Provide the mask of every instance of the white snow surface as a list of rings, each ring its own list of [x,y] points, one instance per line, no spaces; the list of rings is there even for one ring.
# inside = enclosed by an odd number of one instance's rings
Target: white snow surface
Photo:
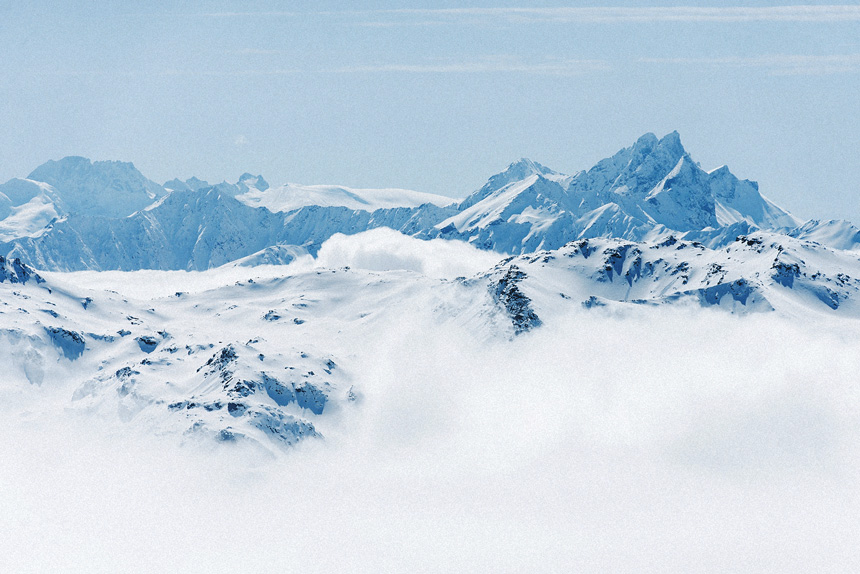
[[[854,250],[860,249],[860,230],[850,222],[843,220],[835,220],[825,221],[811,220],[788,232],[790,236],[816,242],[835,249]]]
[[[37,237],[44,233],[48,230],[48,225],[59,218],[62,212],[58,212],[57,204],[43,193],[34,197],[25,203],[10,208],[9,213],[4,219],[0,220],[0,241],[9,241],[17,238],[28,237]]]
[[[263,207],[273,212],[286,212],[309,206],[335,207],[340,206],[355,210],[373,211],[380,209],[403,207],[415,208],[428,203],[442,207],[457,202],[455,198],[403,189],[388,188],[378,189],[360,189],[331,185],[305,185],[293,183],[288,183],[281,186],[262,190],[252,188],[237,196],[238,200],[252,207]]]

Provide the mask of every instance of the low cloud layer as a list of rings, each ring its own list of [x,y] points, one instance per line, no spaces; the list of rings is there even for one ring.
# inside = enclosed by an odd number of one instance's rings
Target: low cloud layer
[[[479,250],[464,242],[440,240],[425,241],[409,237],[387,228],[380,228],[351,236],[337,234],[323,244],[317,256],[317,265],[334,268],[346,266],[373,271],[405,270],[420,273],[429,277],[453,279],[458,276],[469,276],[489,269],[505,256],[497,253]]]
[[[737,317],[716,310],[659,308],[574,309],[546,319],[543,327],[514,340],[483,336],[474,318],[446,317],[417,301],[409,318],[391,316],[376,325],[372,336],[342,342],[363,398],[353,411],[336,413],[324,422],[324,441],[310,441],[275,460],[233,448],[178,447],[174,438],[137,436],[124,425],[50,407],[67,401],[70,391],[52,370],[39,388],[7,380],[0,418],[7,447],[1,467],[0,570],[20,572],[220,572],[253,571],[576,572],[852,571],[860,567],[857,485],[860,396],[854,387],[860,367],[860,327],[823,314],[812,321],[769,314]],[[324,245],[315,264],[381,270],[407,270],[437,277],[474,273],[488,264],[467,245],[427,243],[375,232],[354,237],[335,237]]]

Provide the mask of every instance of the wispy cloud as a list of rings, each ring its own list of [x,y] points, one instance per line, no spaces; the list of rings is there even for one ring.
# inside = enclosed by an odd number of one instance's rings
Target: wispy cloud
[[[390,63],[347,66],[326,70],[335,73],[424,73],[428,74],[489,73],[519,73],[553,75],[573,75],[609,69],[609,63],[603,60],[587,59],[555,59],[532,62],[526,62],[514,57],[496,56],[476,60],[415,63]]]
[[[211,12],[185,15],[211,18],[310,17],[317,16],[341,18],[351,16],[359,19],[352,24],[364,26],[433,25],[456,22],[465,19],[471,22],[483,19],[503,20],[517,22],[552,23],[699,22],[735,23],[740,22],[860,22],[860,4],[835,4],[830,5],[744,6],[648,6],[584,7],[578,6],[556,7],[428,8],[413,8],[381,10],[311,11],[304,12],[290,11],[259,11]],[[411,16],[421,20],[410,20]]]
[[[248,17],[294,17],[304,15],[300,12],[278,11],[262,11],[258,12],[254,11],[243,11],[241,12],[214,12],[183,14],[187,16],[194,16],[214,18],[235,18],[239,17],[243,18]]]
[[[524,61],[514,57],[501,55],[463,61],[453,60],[438,60],[413,63],[357,63],[338,67],[306,68],[237,69],[209,70],[176,68],[156,70],[71,70],[67,69],[34,71],[33,75],[48,76],[79,77],[268,77],[315,74],[399,73],[428,74],[450,74],[495,73],[571,76],[611,69],[609,61],[593,59],[547,59],[536,61]]]
[[[259,49],[247,48],[239,50],[228,51],[224,53],[228,54],[245,56],[264,55],[278,55],[284,52],[280,50],[268,49]]]
[[[370,20],[351,22],[346,23],[350,26],[373,28],[415,27],[426,27],[449,26],[450,22],[443,19],[435,19],[433,20],[396,20],[392,21]]]
[[[611,70],[624,62],[595,59],[572,59],[550,58],[528,61],[512,56],[499,55],[467,60],[435,60],[420,62],[385,62],[357,63],[335,67],[309,68],[198,69],[124,70],[77,70],[63,69],[33,70],[32,74],[38,76],[94,77],[269,77],[317,74],[401,73],[406,74],[461,74],[494,73],[571,76]],[[651,65],[706,66],[762,69],[773,75],[826,75],[852,73],[860,73],[860,53],[823,55],[779,54],[744,57],[706,57],[640,58],[632,63]],[[261,50],[235,53],[252,54],[279,53]]]
[[[88,77],[268,77],[319,74],[391,73],[440,74],[497,73],[513,73],[545,75],[569,76],[611,69],[609,61],[594,59],[573,59],[549,58],[533,61],[526,61],[513,56],[495,55],[469,60],[434,60],[410,63],[377,62],[352,64],[335,67],[223,69],[166,68],[162,69],[98,70],[51,69],[30,71],[35,76]],[[242,51],[229,53],[266,54],[279,52],[273,51]]]
[[[164,70],[149,75],[168,76],[180,76],[225,77],[245,77],[268,76],[289,76],[304,73],[304,70],[297,69],[293,69],[271,68],[273,69],[221,70],[208,70],[178,69]]]
[[[469,17],[499,18],[513,21],[571,23],[622,22],[823,22],[860,21],[860,5],[797,5],[791,6],[751,7],[729,6],[699,7],[686,6],[666,7],[565,7],[543,8],[519,7],[428,9],[403,9],[373,12],[377,14],[427,16],[452,18]]]
[[[640,59],[642,63],[723,66],[749,68],[760,68],[767,69],[772,75],[823,75],[845,73],[860,73],[860,54],[822,55],[805,55],[775,54],[762,56],[746,57],[694,58],[656,58]]]
[[[182,77],[255,77],[278,76],[288,76],[307,73],[307,70],[274,68],[270,69],[226,70],[202,70],[201,69],[185,69],[141,70],[137,69],[127,70],[117,70],[111,69],[101,70],[49,69],[29,71],[30,76],[45,77],[55,76],[60,77],[123,78]]]

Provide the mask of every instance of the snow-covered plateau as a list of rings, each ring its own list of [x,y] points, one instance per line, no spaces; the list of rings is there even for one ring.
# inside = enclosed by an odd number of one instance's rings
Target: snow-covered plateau
[[[461,200],[402,190],[290,184],[272,188],[260,175],[214,185],[195,178],[156,185],[127,163],[64,158],[0,186],[0,422],[5,444],[0,472],[0,572],[224,572],[268,570],[314,572],[724,572],[855,571],[860,568],[860,440],[860,231],[846,221],[802,222],[723,167],[706,172],[691,159],[674,132],[660,139],[650,134],[586,171],[569,176],[522,159]]]

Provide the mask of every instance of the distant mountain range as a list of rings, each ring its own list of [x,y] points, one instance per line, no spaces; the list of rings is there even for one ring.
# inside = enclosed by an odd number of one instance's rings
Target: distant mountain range
[[[208,269],[243,259],[244,264],[287,262],[302,252],[314,254],[325,240],[337,233],[352,234],[384,226],[420,238],[460,239],[480,248],[513,255],[558,248],[574,240],[598,237],[637,241],[676,237],[718,248],[757,230],[772,230],[800,239],[810,239],[838,249],[853,249],[860,244],[860,231],[847,221],[803,222],[761,195],[755,182],[737,179],[725,166],[706,172],[687,154],[676,131],[660,139],[650,133],[588,170],[571,175],[561,174],[528,159],[520,159],[462,200],[401,189],[354,189],[338,186],[287,184],[272,188],[261,175],[243,174],[236,183],[211,184],[198,179],[172,180],[160,185],[146,178],[130,162],[94,162],[80,157],[69,157],[40,166],[24,179],[13,179],[0,186],[0,254],[25,261],[42,270]]]
[[[364,190],[333,186],[270,185],[259,175],[243,174],[236,183],[211,184],[197,179],[154,184],[129,164],[69,158],[43,165],[27,177],[0,185],[0,338],[6,351],[4,367],[16,393],[37,384],[47,392],[65,386],[51,406],[33,405],[34,411],[90,413],[160,435],[173,435],[186,444],[243,445],[275,453],[304,441],[337,434],[344,415],[361,408],[364,390],[375,388],[377,364],[392,360],[375,343],[429,330],[437,340],[457,332],[494,344],[560,332],[583,317],[622,315],[635,308],[710,308],[740,315],[767,312],[793,318],[801,326],[827,320],[846,322],[860,316],[860,231],[848,222],[802,222],[761,195],[755,183],[735,178],[725,166],[706,173],[690,158],[674,132],[661,139],[649,134],[587,171],[565,176],[528,159],[519,160],[461,201],[404,190]],[[453,252],[472,262],[442,276],[422,272],[421,261],[455,259]],[[68,270],[204,270],[208,273],[51,273]],[[287,263],[308,252],[319,258],[286,268],[258,265]],[[497,254],[495,258],[443,239],[457,239]],[[413,364],[397,375],[411,382]],[[360,237],[331,239],[333,235],[362,233]],[[508,347],[510,353],[535,347]],[[610,343],[606,356],[616,360]]]

